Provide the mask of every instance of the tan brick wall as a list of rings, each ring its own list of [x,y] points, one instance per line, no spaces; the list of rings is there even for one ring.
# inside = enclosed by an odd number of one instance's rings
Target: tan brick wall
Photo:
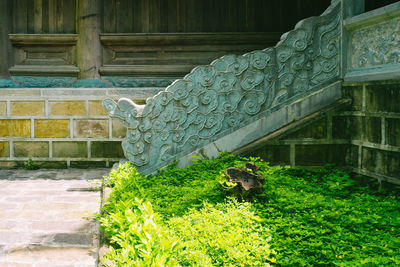
[[[86,115],[86,105],[84,101],[58,101],[52,102],[54,101],[49,101],[50,116],[51,115],[65,116],[78,115]]]
[[[0,102],[0,116],[6,116],[7,114],[7,102]]]
[[[7,142],[0,142],[0,157],[9,157],[9,143]]]
[[[47,142],[14,142],[14,156],[17,157],[31,157],[29,156],[36,157],[48,157],[49,155],[49,143]]]
[[[27,119],[0,119],[0,137],[8,137],[10,136],[15,137],[30,137],[31,133],[31,121]]]
[[[14,101],[16,102],[11,102],[11,116],[44,116],[45,112],[44,108],[45,106],[44,101]]]
[[[76,167],[84,168],[97,167],[110,167],[124,157],[121,146],[122,139],[126,134],[126,128],[119,123],[111,120],[106,113],[102,105],[102,100],[110,98],[120,99],[119,91],[114,88],[107,89],[63,88],[26,89],[22,88],[8,89],[3,88],[0,92],[0,168],[19,168],[25,166],[29,156],[33,159],[36,165],[45,168],[53,168]],[[143,103],[144,92],[127,89],[123,91],[124,97],[128,97],[137,102],[138,98]],[[152,96],[155,91],[150,89],[148,97]],[[132,98],[127,94],[132,91]]]
[[[45,119],[39,119],[34,121],[35,135],[35,137],[52,138],[56,138],[69,137],[70,133],[69,127],[70,121],[68,120]]]
[[[108,137],[108,120],[83,120],[79,119],[81,120],[75,120],[74,123],[74,137]]]
[[[113,121],[112,126],[112,136],[115,138],[124,138],[126,136],[127,128],[121,124],[121,123],[117,121]]]
[[[89,115],[107,115],[107,114],[102,105],[102,101],[89,101]]]
[[[65,141],[61,142],[53,142],[53,155],[54,157],[67,158],[67,157],[74,158],[86,158],[87,156],[87,143],[85,142],[68,142]]]

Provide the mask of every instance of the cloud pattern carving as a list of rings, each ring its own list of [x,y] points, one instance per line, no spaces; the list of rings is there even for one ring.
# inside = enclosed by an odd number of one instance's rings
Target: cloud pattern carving
[[[340,23],[339,6],[336,2],[323,15],[306,19],[298,23],[295,29],[283,35],[280,42],[274,47],[241,55],[226,55],[205,66],[198,66],[182,79],[176,80],[163,91],[148,99],[145,105],[138,105],[126,98],[122,98],[116,103],[111,100],[105,100],[103,104],[109,115],[123,124],[128,129],[126,138],[123,142],[124,155],[143,172],[150,172],[167,164],[175,158],[188,153],[210,142],[251,122],[262,113],[278,105],[295,99],[334,79],[339,77]]]

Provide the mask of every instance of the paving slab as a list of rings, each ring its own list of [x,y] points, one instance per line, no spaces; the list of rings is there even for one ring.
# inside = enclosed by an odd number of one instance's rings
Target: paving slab
[[[100,202],[100,191],[101,179],[109,173],[110,169],[82,169],[40,170],[29,171],[21,170],[0,170],[0,266],[31,266],[35,267],[50,266],[80,266],[97,266],[98,257],[99,235],[98,225],[93,216],[99,210]]]

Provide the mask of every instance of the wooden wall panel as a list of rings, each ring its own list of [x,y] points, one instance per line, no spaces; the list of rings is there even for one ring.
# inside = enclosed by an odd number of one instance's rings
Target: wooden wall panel
[[[290,30],[301,19],[315,15],[319,15],[330,5],[330,0],[258,0],[102,0],[104,13],[102,25],[104,33],[163,33],[186,32],[282,32]]]
[[[142,77],[164,77],[169,76],[176,77],[180,77],[187,73],[197,65],[209,64],[213,60],[221,56],[228,54],[243,54],[249,51],[260,49],[274,45],[279,39],[281,33],[192,33],[170,34],[157,34],[103,34],[99,37],[103,45],[103,63],[100,69],[101,75],[110,76],[122,76],[124,75]]]
[[[76,32],[75,20],[76,4],[76,0],[13,0],[13,15],[14,19],[13,24],[13,33],[23,33],[36,34],[47,33],[56,34],[65,33],[67,34]]]

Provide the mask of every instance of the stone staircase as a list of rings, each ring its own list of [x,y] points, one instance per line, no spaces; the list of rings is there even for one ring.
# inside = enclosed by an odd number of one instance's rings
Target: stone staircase
[[[198,66],[182,79],[176,80],[163,91],[148,99],[145,105],[139,105],[126,98],[122,98],[116,103],[111,100],[103,100],[103,105],[112,118],[121,122],[127,129],[127,136],[123,143],[124,155],[144,173],[150,173],[165,166],[176,159],[180,159],[180,165],[191,163],[192,156],[199,155],[209,158],[217,156],[219,152],[237,150],[287,125],[310,115],[337,102],[342,98],[340,79],[341,75],[342,35],[341,27],[342,15],[341,1],[334,1],[331,5],[321,16],[308,18],[299,22],[293,30],[283,35],[277,46],[247,53],[242,56],[230,55],[224,56],[205,66]]]
[[[320,166],[331,162],[353,168],[354,172],[400,185],[398,168],[400,164],[399,111],[396,104],[399,100],[398,85],[400,66],[398,45],[400,38],[400,3],[398,2],[364,13],[366,3],[362,0],[334,0],[322,15],[305,19],[299,22],[292,31],[283,34],[276,46],[247,53],[241,56],[227,55],[215,60],[209,65],[196,67],[182,79],[177,80],[155,96],[148,98],[144,106],[122,97],[117,103],[107,99],[102,103],[110,117],[122,123],[127,129],[127,135],[122,144],[125,156],[143,173],[151,173],[177,159],[181,167],[189,164],[197,157],[211,158],[218,156],[218,152],[227,151],[248,155],[269,154],[264,151],[272,148],[271,157],[265,160],[278,162],[273,155],[283,156],[285,164],[305,166]],[[296,135],[306,137],[298,139],[281,139],[294,129],[307,128],[310,121],[315,121],[318,115],[322,131],[316,137],[306,133]]]

